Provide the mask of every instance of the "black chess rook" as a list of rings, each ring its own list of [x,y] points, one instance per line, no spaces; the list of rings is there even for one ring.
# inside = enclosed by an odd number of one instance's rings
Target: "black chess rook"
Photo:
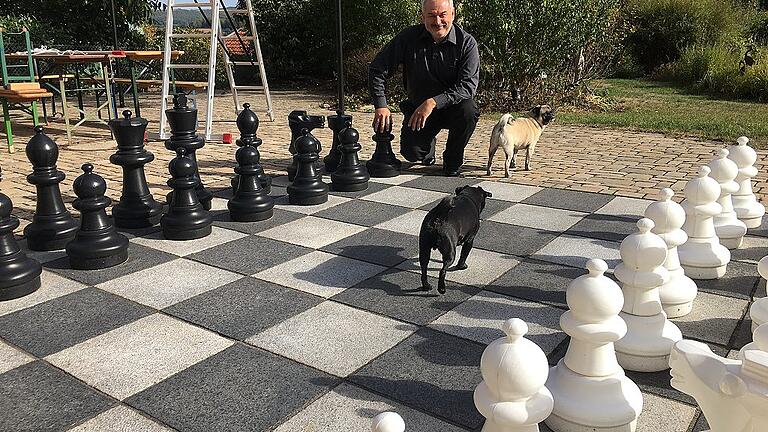
[[[258,172],[257,175],[261,188],[265,190],[268,195],[271,191],[271,187],[272,181],[271,177],[264,172],[263,168],[260,164],[260,155],[258,148],[262,143],[261,139],[257,137],[257,132],[259,125],[259,118],[250,108],[250,104],[244,102],[243,109],[238,116],[236,121],[240,136],[236,143],[238,147],[242,147],[246,145],[252,145],[256,150],[256,158],[255,165]],[[239,182],[239,173],[232,178],[231,183],[233,190],[233,195],[236,193]]]
[[[370,176],[376,178],[387,178],[399,176],[401,172],[402,162],[398,160],[395,154],[392,150],[392,141],[394,137],[390,130],[380,132],[376,132],[372,138],[376,143],[375,150],[370,160],[366,163],[366,167]]]
[[[123,235],[117,232],[113,223],[106,213],[106,209],[111,203],[111,199],[105,196],[107,185],[103,177],[93,173],[93,164],[87,163],[82,165],[83,174],[76,178],[73,184],[74,191],[78,198],[72,204],[81,214],[81,223],[74,239],[66,245],[66,252],[69,258],[72,269],[89,270],[108,268],[125,262],[128,258],[128,239]]]
[[[11,199],[0,192],[0,301],[9,300],[19,298],[35,292],[41,285],[40,277],[42,268],[39,262],[26,256],[19,247],[14,237],[13,232],[20,224],[19,220],[11,215],[13,207]]]
[[[33,173],[27,176],[27,181],[36,186],[36,209],[31,223],[24,228],[24,234],[27,239],[27,245],[30,250],[37,251],[49,251],[63,249],[74,237],[79,225],[66,208],[63,201],[59,185],[65,178],[65,174],[57,169],[56,165],[59,155],[59,150],[56,144],[48,136],[44,134],[42,126],[35,126],[35,134],[26,147],[26,155],[33,167]]]
[[[368,171],[360,162],[358,154],[361,148],[358,131],[349,125],[339,133],[339,138],[341,144],[339,150],[342,154],[340,162],[336,170],[331,174],[332,186],[334,191],[350,192],[364,190],[368,188],[368,182],[370,178]]]
[[[287,188],[290,204],[299,205],[315,205],[327,202],[329,191],[328,185],[323,182],[321,173],[319,173],[315,164],[319,158],[318,152],[320,146],[319,141],[306,130],[304,130],[303,135],[296,140],[295,144],[297,153],[294,157],[297,165],[297,170],[295,178]]]
[[[177,93],[173,99],[173,108],[166,110],[166,114],[171,130],[171,136],[165,143],[165,147],[174,152],[178,147],[182,147],[186,150],[186,155],[193,160],[195,166],[194,177],[198,180],[195,187],[195,191],[199,201],[207,211],[211,209],[211,201],[213,197],[212,193],[205,188],[200,177],[196,155],[196,151],[202,148],[205,144],[205,139],[197,135],[196,130],[198,109],[189,107],[187,97],[182,93]],[[167,203],[172,201],[172,191],[167,197]]]
[[[212,217],[199,201],[195,192],[195,186],[199,180],[195,176],[196,165],[193,159],[186,155],[185,147],[176,147],[177,156],[169,162],[169,169],[172,179],[168,181],[168,185],[173,189],[173,196],[166,214],[163,215],[160,221],[164,237],[171,240],[189,240],[202,238],[210,234],[212,230]]]
[[[144,166],[154,160],[154,155],[144,148],[144,141],[145,131],[148,123],[146,119],[140,118],[131,118],[132,112],[126,109],[123,113],[124,118],[111,120],[109,126],[117,143],[117,152],[110,157],[110,163],[123,167],[123,175],[122,194],[119,200],[112,208],[112,213],[116,227],[132,229],[150,227],[158,223],[162,213],[162,204],[155,201],[148,186],[144,170]]]
[[[238,222],[252,222],[265,220],[271,218],[273,214],[274,200],[261,186],[258,176],[258,150],[247,142],[244,146],[240,147],[236,153],[236,158],[238,165],[235,170],[239,177],[238,187],[232,199],[227,202],[231,220]]]

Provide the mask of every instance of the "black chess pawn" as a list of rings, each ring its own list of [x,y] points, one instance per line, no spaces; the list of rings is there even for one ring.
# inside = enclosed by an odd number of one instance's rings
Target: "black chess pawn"
[[[348,127],[342,130],[339,135],[340,145],[341,159],[336,170],[331,174],[332,186],[335,191],[351,192],[364,190],[368,188],[368,182],[370,178],[368,171],[360,162],[358,153],[361,148],[358,131],[348,124]]]
[[[320,146],[319,141],[306,130],[304,130],[303,135],[298,138],[295,143],[297,154],[293,157],[297,165],[297,169],[295,178],[287,188],[290,204],[301,205],[314,205],[323,203],[328,200],[329,186],[322,181],[322,175],[319,173],[315,164],[319,158],[318,152]]]
[[[328,116],[328,125],[333,133],[332,144],[331,148],[325,158],[323,159],[326,172],[330,173],[335,171],[338,167],[342,157],[340,134],[342,130],[352,124],[352,116],[344,114],[338,114],[336,115]]]
[[[395,177],[401,174],[402,161],[398,160],[395,154],[392,150],[391,144],[394,137],[390,130],[382,132],[376,132],[372,138],[376,143],[376,148],[371,158],[366,164],[370,176],[376,178],[382,178]]]
[[[308,132],[317,143],[318,148],[317,153],[319,154],[322,149],[320,142],[310,133],[317,128],[323,128],[325,125],[325,116],[310,115],[305,111],[295,110],[290,113],[288,117],[288,121],[291,132],[291,140],[289,146],[289,151],[293,157],[297,154],[295,142],[302,136],[304,129]],[[297,161],[294,157],[291,164],[287,169],[289,181],[293,181],[297,170]],[[322,168],[321,164],[318,159],[315,169],[319,172]]]
[[[269,219],[273,214],[274,200],[261,186],[258,176],[258,151],[254,146],[247,144],[236,151],[236,158],[238,165],[235,170],[239,177],[238,187],[232,199],[227,202],[231,220],[239,222],[251,222]]]
[[[199,201],[194,190],[198,180],[195,176],[196,165],[193,159],[186,155],[185,147],[176,147],[177,156],[169,162],[169,169],[172,179],[168,181],[168,185],[173,189],[173,198],[166,213],[162,217],[160,221],[164,237],[173,240],[189,240],[201,238],[210,234],[212,230],[212,217]]]
[[[26,154],[33,166],[33,173],[27,176],[28,182],[36,186],[36,209],[31,223],[25,227],[24,232],[29,249],[36,251],[47,251],[63,249],[74,237],[79,225],[66,208],[63,201],[59,185],[65,178],[65,174],[57,169],[56,164],[59,154],[58,146],[44,133],[42,126],[35,126],[35,134],[26,147]]]
[[[205,188],[200,177],[196,156],[196,151],[205,145],[205,139],[197,135],[196,130],[198,109],[189,107],[187,97],[182,93],[177,93],[173,99],[173,108],[166,110],[166,114],[171,130],[171,136],[165,143],[165,147],[173,152],[179,147],[183,147],[187,155],[195,162],[195,168],[194,177],[198,180],[195,187],[195,191],[199,201],[207,211],[211,209],[211,201],[213,197],[212,193]],[[167,197],[168,204],[172,201],[172,191]]]
[[[256,150],[256,160],[255,165],[258,172],[257,174],[261,187],[265,190],[268,195],[271,191],[271,186],[272,180],[270,176],[265,173],[260,163],[260,156],[258,148],[262,143],[261,139],[257,137],[257,132],[259,125],[259,118],[250,108],[250,104],[244,102],[243,109],[238,116],[236,121],[238,129],[240,132],[240,137],[235,143],[240,147],[251,144]],[[236,193],[240,176],[237,174],[232,178],[231,183],[233,190],[233,195]]]
[[[117,142],[117,152],[110,157],[110,163],[123,167],[123,174],[122,195],[112,209],[115,226],[119,228],[139,228],[150,227],[158,223],[162,213],[162,204],[155,201],[149,189],[144,170],[144,166],[154,160],[154,154],[144,149],[144,141],[145,131],[148,123],[146,119],[140,118],[131,118],[132,112],[126,109],[123,113],[124,119],[114,119],[109,122],[109,126]]]
[[[14,237],[13,232],[20,224],[18,219],[11,216],[12,210],[12,202],[8,196],[0,193],[0,301],[18,298],[29,294],[39,289],[41,284],[40,279],[42,268],[39,262],[26,256],[20,249]]]
[[[111,199],[105,196],[107,188],[105,180],[93,172],[93,164],[87,163],[82,165],[83,174],[76,178],[73,184],[74,191],[78,198],[74,200],[73,205],[81,214],[81,220],[80,227],[74,239],[66,245],[66,252],[69,258],[72,269],[90,270],[111,267],[125,262],[128,258],[128,239],[123,235],[117,232],[111,219],[107,216],[106,209],[111,203]]]

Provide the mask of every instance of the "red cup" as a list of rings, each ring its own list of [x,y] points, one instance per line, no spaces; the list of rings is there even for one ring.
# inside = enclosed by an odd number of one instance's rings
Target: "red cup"
[[[231,144],[233,141],[233,137],[231,133],[223,133],[223,135],[222,140],[224,144]]]

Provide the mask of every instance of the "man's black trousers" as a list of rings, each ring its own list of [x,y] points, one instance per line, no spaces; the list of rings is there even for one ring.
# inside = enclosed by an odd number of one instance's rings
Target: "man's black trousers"
[[[442,128],[449,131],[443,158],[443,167],[445,171],[457,171],[463,163],[464,157],[464,150],[474,131],[479,118],[479,112],[473,99],[467,99],[457,104],[447,106],[441,109],[435,109],[427,119],[424,128],[418,131],[413,130],[407,125],[412,114],[418,106],[407,100],[400,103],[400,107],[404,117],[400,140],[401,154],[410,162],[422,161],[426,156],[433,156],[431,147],[432,141]]]

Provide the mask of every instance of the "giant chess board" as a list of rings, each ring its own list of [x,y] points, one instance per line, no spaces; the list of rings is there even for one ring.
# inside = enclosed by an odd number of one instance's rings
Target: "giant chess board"
[[[636,230],[636,222],[650,201],[477,180],[409,175],[388,179],[373,179],[365,192],[331,193],[328,203],[310,207],[290,206],[285,195],[286,178],[275,178],[272,193],[277,199],[274,217],[264,222],[240,223],[227,220],[226,202],[231,190],[218,191],[212,205],[216,221],[211,236],[184,242],[163,240],[158,228],[131,233],[129,260],[116,267],[92,271],[71,270],[64,252],[26,253],[44,263],[42,287],[32,295],[0,304],[0,431],[62,430],[351,432],[369,430],[372,416],[391,409],[403,416],[409,432],[477,431],[484,423],[471,398],[480,380],[480,357],[487,344],[503,335],[501,324],[512,316],[525,320],[531,328],[527,337],[540,345],[552,366],[565,354],[567,340],[558,319],[566,309],[565,290],[571,280],[585,273],[584,265],[589,258],[603,258],[612,270],[619,262],[619,241]],[[724,279],[698,282],[699,294],[691,314],[675,321],[686,338],[707,342],[719,355],[731,355],[751,339],[747,308],[754,294],[765,295],[755,262],[768,253],[768,223],[748,234],[743,248],[735,251]],[[417,259],[419,227],[428,209],[459,185],[479,183],[492,192],[467,270],[448,272],[448,293],[421,293]],[[643,432],[701,431],[707,427],[693,399],[670,387],[668,371],[656,373],[626,372],[642,389],[645,404],[637,429]],[[439,254],[434,252],[431,276],[436,276]]]

